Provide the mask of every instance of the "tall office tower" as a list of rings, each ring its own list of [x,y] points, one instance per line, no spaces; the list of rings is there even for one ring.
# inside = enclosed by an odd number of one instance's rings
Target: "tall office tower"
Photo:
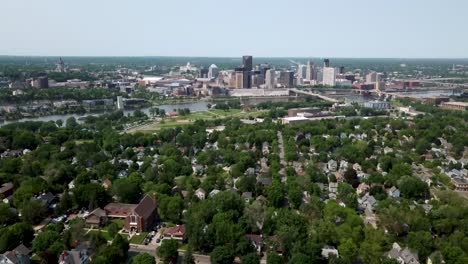
[[[279,84],[286,88],[289,88],[294,86],[294,72],[290,71],[281,71],[280,73]]]
[[[252,89],[254,87],[260,87],[264,82],[264,78],[261,74],[261,71],[257,70],[258,71],[252,71],[251,82]]]
[[[260,69],[261,73],[265,78],[266,74],[266,71],[272,68],[271,67],[269,64],[263,63],[265,64],[260,64]]]
[[[297,76],[298,78],[305,79],[307,75],[307,66],[305,65],[298,65],[297,72]]]
[[[272,89],[276,87],[276,82],[275,84],[276,78],[276,74],[275,70],[271,69],[268,69],[265,74],[265,85],[267,89]]]
[[[208,78],[213,79],[217,78],[219,73],[219,71],[218,67],[214,64],[213,64],[209,67],[208,72]]]
[[[243,68],[236,68],[235,71],[235,80],[236,78],[235,87],[236,89],[240,89],[244,88],[244,73]]]
[[[202,78],[207,78],[208,74],[208,69],[204,68],[200,68],[200,73],[199,77]]]
[[[344,74],[345,72],[345,67],[344,66],[340,66],[339,69],[339,74]]]
[[[324,59],[324,69],[326,67],[330,67],[330,60],[328,59]]]
[[[379,77],[377,72],[370,72],[370,73],[366,75],[366,82],[369,83],[375,83],[379,81]]]
[[[243,84],[243,88],[248,89],[252,88],[252,78],[253,72],[251,71],[244,71],[243,74],[243,79],[244,77]]]
[[[66,65],[65,64],[61,57],[60,56],[59,62],[57,64],[56,72],[58,72],[63,73],[67,71]]]
[[[323,70],[323,85],[326,86],[335,86],[336,84],[335,68],[329,67],[324,67]]]
[[[310,81],[311,80],[315,80],[316,78],[315,70],[314,67],[313,62],[309,60],[307,64],[306,75],[306,77],[305,78]]]
[[[316,77],[314,64],[312,61],[308,61],[307,64],[307,69],[306,76],[305,78],[310,81],[313,80],[314,80],[318,77]]]
[[[242,67],[243,67],[245,71],[252,71],[253,67],[252,69],[252,56],[249,56],[247,55],[242,57]]]

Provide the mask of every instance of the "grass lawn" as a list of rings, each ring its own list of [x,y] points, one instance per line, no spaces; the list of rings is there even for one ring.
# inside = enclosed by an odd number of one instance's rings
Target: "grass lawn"
[[[87,235],[97,234],[99,233],[108,241],[109,241],[113,240],[113,236],[112,238],[108,232],[106,232],[98,230],[90,230]]]
[[[112,219],[103,229],[107,231],[110,223],[114,223],[117,224],[119,230],[121,230],[124,226],[124,221],[126,220],[119,218],[115,218],[117,219]]]
[[[129,243],[132,244],[140,244],[140,245],[144,243],[144,241],[145,237],[149,234],[147,232],[143,232],[138,235],[134,235],[130,240]]]
[[[187,251],[188,249],[188,244],[180,244],[179,249],[182,250]]]
[[[140,132],[147,132],[151,133],[161,129],[168,128],[173,128],[186,125],[191,124],[197,120],[212,120],[225,118],[232,117],[244,118],[253,117],[257,117],[268,111],[264,110],[249,112],[243,112],[239,109],[221,110],[217,109],[213,109],[208,111],[200,111],[192,112],[188,115],[184,116],[178,116],[174,118],[166,118],[161,122],[155,122],[151,124],[145,126],[130,130],[129,133]]]
[[[113,236],[112,238],[109,233],[107,231],[103,230],[93,229],[94,230],[90,230],[87,234],[88,236],[92,234],[94,234],[101,233],[101,234],[106,240],[111,241],[113,240]],[[122,236],[127,238],[128,240],[128,235],[126,234],[121,234]]]

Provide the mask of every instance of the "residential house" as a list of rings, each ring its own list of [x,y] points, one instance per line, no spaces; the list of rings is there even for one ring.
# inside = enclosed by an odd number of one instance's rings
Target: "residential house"
[[[329,255],[336,255],[334,256],[339,257],[339,253],[337,249],[334,247],[326,245],[321,249],[321,253],[322,257],[327,259],[331,256]]]
[[[385,252],[385,257],[397,260],[400,264],[420,264],[417,254],[416,254],[412,252],[407,248],[402,248],[397,242],[393,243],[392,249],[386,253]]]
[[[262,235],[250,234],[245,235],[245,236],[256,250],[258,254],[259,253],[262,252],[264,244],[263,238]]]
[[[245,201],[246,203],[250,202],[250,201],[252,198],[252,192],[243,192],[241,196]]]
[[[354,163],[353,166],[352,166],[355,171],[358,172],[362,171],[362,168],[360,164],[358,163]]]
[[[102,187],[106,190],[110,189],[112,186],[112,182],[108,179],[104,179],[101,184]]]
[[[388,195],[392,198],[399,198],[400,196],[400,190],[394,186],[392,186],[388,191]]]
[[[330,182],[328,188],[330,193],[337,193],[338,191],[338,183],[336,182]]]
[[[0,188],[0,198],[6,198],[12,196],[14,191],[14,187],[13,183],[9,182],[8,183],[4,183]]]
[[[46,192],[48,193],[43,193],[36,197],[36,199],[42,203],[46,208],[54,208],[56,204],[57,200],[57,197],[50,192]]]
[[[143,231],[149,230],[154,223],[157,217],[157,207],[154,199],[147,195],[137,204],[111,203],[104,207],[108,217],[111,218],[124,218],[125,220],[124,229],[128,232],[134,232],[139,233]]]
[[[444,260],[442,255],[440,251],[434,251],[427,259],[427,260],[426,264],[445,264],[446,262]]]
[[[338,166],[337,162],[336,161],[332,159],[333,160],[329,160],[327,166],[328,170],[331,171],[336,171]]]
[[[90,258],[89,253],[87,248],[83,247],[84,248],[78,248],[68,251],[63,251],[63,252],[59,257],[58,264],[86,264],[90,263]]]
[[[356,190],[356,194],[361,195],[359,194],[364,194],[368,192],[370,188],[370,186],[365,183],[361,183],[361,185],[360,183]]]
[[[264,186],[267,186],[271,184],[272,182],[272,178],[260,177],[258,177],[257,180],[257,182]]]
[[[262,143],[262,152],[264,156],[268,155],[270,153],[269,148],[269,143],[265,141],[265,142]]]
[[[195,196],[198,197],[199,200],[204,200],[206,197],[206,193],[202,188],[198,188],[195,192]]]
[[[68,185],[68,189],[70,190],[75,188],[75,180],[73,180],[69,182]]]
[[[30,262],[31,250],[26,247],[22,244],[21,244],[14,249],[10,251],[7,251],[2,254],[0,254],[0,263],[3,264],[29,264]]]
[[[373,211],[375,206],[377,205],[377,200],[371,195],[367,194],[360,198],[358,198],[358,200],[359,208],[362,210],[368,210]]]
[[[220,192],[221,192],[221,191],[217,189],[213,189],[209,194],[209,197],[213,197],[214,196]]]
[[[463,178],[455,177],[451,179],[451,180],[455,187],[455,190],[460,191],[468,191],[468,180],[465,178]]]
[[[91,212],[86,218],[85,223],[89,226],[95,228],[97,228],[106,225],[108,221],[108,217],[106,211],[100,208],[97,208]]]
[[[339,167],[339,171],[342,172],[346,171],[348,167],[348,162],[344,160],[341,160],[340,163]]]
[[[186,234],[186,229],[185,225],[177,225],[173,227],[166,228],[163,233],[164,239],[170,239],[182,241],[185,240]]]

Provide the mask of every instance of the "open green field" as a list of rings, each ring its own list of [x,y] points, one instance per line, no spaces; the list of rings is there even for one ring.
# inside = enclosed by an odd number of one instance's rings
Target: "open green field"
[[[163,121],[159,122],[156,121],[149,124],[134,128],[128,131],[129,133],[142,132],[146,132],[150,133],[161,129],[168,128],[174,128],[176,127],[194,123],[197,120],[210,120],[221,119],[231,117],[245,118],[252,117],[257,117],[267,112],[265,110],[249,112],[244,112],[239,109],[222,110],[214,109],[210,110],[193,112],[188,115],[183,116],[179,116],[172,118],[165,118]]]
[[[140,244],[140,245],[144,243],[144,241],[145,237],[149,234],[147,232],[143,232],[138,235],[133,235],[129,242],[131,244]]]

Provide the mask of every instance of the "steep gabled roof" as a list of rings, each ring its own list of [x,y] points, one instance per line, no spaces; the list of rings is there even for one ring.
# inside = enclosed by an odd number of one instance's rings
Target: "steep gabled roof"
[[[149,218],[150,215],[153,214],[156,209],[156,204],[154,200],[148,195],[146,195],[135,208],[134,210],[135,214],[139,215],[140,216],[145,219]]]

